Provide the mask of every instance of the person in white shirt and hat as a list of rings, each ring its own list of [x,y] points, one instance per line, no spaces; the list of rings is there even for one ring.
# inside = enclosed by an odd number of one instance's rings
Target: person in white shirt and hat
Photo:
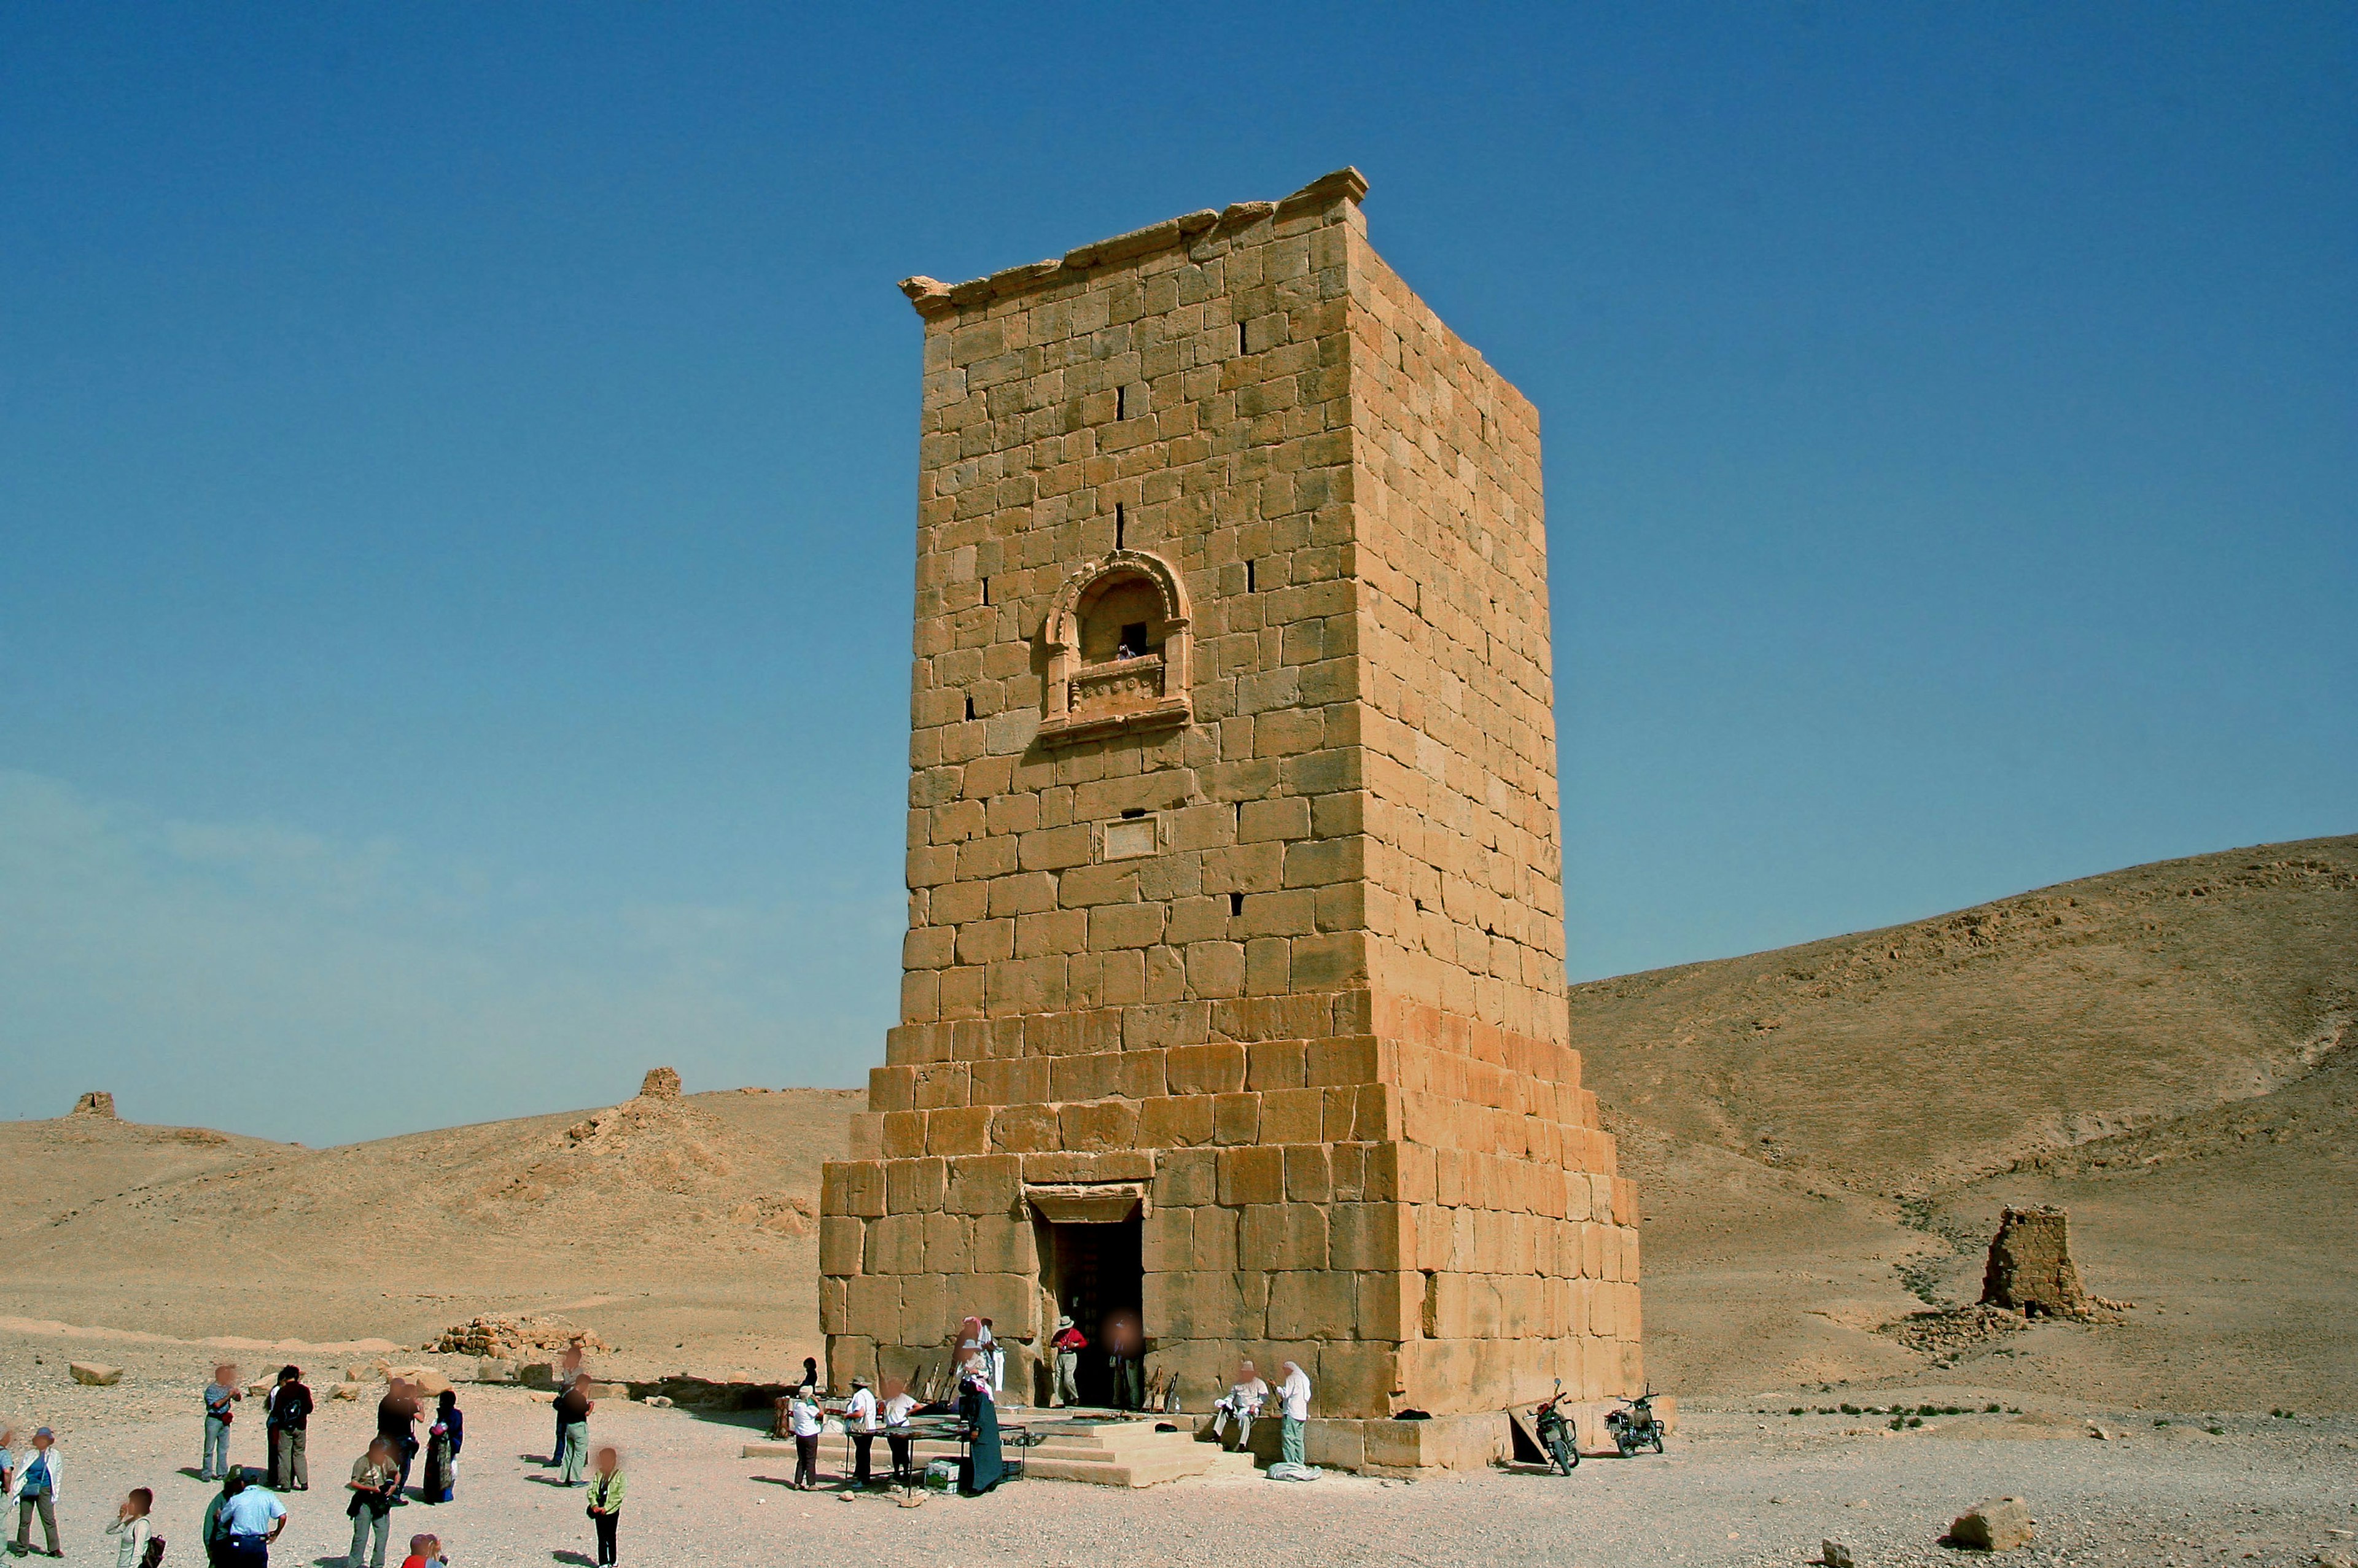
[[[1265,1472],[1271,1479],[1303,1480],[1314,1479],[1321,1473],[1304,1463],[1304,1431],[1312,1391],[1311,1381],[1297,1363],[1288,1359],[1281,1364],[1282,1379],[1277,1390],[1281,1415],[1281,1460]]]
[[[1236,1449],[1248,1448],[1253,1420],[1260,1414],[1271,1391],[1268,1383],[1259,1376],[1254,1363],[1247,1358],[1240,1363],[1237,1378],[1228,1393],[1215,1402],[1214,1430],[1216,1438],[1224,1438],[1226,1424],[1232,1419],[1237,1424]]]

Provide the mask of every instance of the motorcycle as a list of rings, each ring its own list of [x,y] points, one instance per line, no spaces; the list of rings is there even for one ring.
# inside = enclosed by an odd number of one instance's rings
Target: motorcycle
[[[1566,1398],[1561,1379],[1557,1379],[1551,1399],[1533,1407],[1531,1413],[1534,1430],[1555,1474],[1569,1475],[1580,1463],[1575,1433],[1572,1422],[1559,1408]]]
[[[1664,1431],[1652,1408],[1650,1388],[1645,1394],[1606,1415],[1606,1426],[1622,1457],[1628,1457],[1650,1446],[1657,1455],[1664,1452]]]

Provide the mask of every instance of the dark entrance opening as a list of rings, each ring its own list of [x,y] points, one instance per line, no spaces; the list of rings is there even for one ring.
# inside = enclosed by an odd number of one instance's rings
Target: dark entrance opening
[[[1046,1234],[1041,1252],[1050,1266],[1046,1285],[1059,1313],[1071,1316],[1088,1342],[1077,1368],[1077,1387],[1083,1405],[1124,1408],[1123,1390],[1118,1387],[1107,1341],[1109,1320],[1124,1314],[1135,1334],[1142,1305],[1142,1223],[1135,1215],[1125,1220],[1108,1223],[1041,1223]],[[1142,1373],[1132,1374],[1132,1400]]]

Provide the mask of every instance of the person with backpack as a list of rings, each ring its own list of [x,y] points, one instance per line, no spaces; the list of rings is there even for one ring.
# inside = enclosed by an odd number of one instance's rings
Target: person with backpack
[[[307,1449],[308,1420],[315,1407],[311,1392],[302,1381],[300,1368],[291,1365],[283,1368],[266,1402],[266,1428],[268,1439],[268,1485],[276,1490],[308,1490]]]
[[[243,1391],[238,1385],[238,1368],[233,1365],[224,1364],[215,1367],[212,1380],[204,1390],[203,1451],[200,1467],[200,1480],[218,1480],[230,1467],[228,1453],[228,1433],[234,1417],[233,1405],[243,1399]]]
[[[597,1563],[600,1568],[609,1568],[617,1562],[616,1539],[626,1487],[617,1448],[607,1446],[598,1450],[590,1484],[587,1512],[592,1521],[597,1539]]]
[[[153,1492],[147,1487],[134,1488],[119,1507],[116,1519],[107,1527],[107,1533],[119,1536],[116,1568],[157,1568],[162,1558],[163,1539],[153,1535],[149,1518],[153,1505]]]
[[[348,1505],[348,1516],[353,1519],[353,1532],[346,1561],[347,1568],[362,1568],[373,1533],[373,1552],[368,1568],[384,1568],[390,1538],[390,1512],[400,1487],[400,1468],[392,1440],[381,1435],[373,1440],[366,1454],[353,1464],[348,1487],[352,1496]]]
[[[0,1509],[12,1505],[17,1509],[17,1525],[13,1550],[20,1556],[28,1553],[31,1521],[38,1511],[48,1544],[47,1556],[62,1557],[54,1508],[60,1490],[61,1464],[51,1429],[45,1426],[36,1430],[28,1451],[20,1456]]]

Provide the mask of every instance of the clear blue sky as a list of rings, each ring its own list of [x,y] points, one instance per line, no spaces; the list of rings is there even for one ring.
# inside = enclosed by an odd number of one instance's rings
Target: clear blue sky
[[[0,20],[0,1116],[57,1115],[82,1087],[113,1087],[129,1115],[322,1141],[621,1098],[647,1064],[676,1063],[693,1087],[864,1083],[896,996],[919,323],[891,285],[910,272],[960,279],[1199,207],[1277,195],[1346,162],[1365,170],[1375,243],[1543,412],[1574,974],[1582,978],[1792,943],[2148,860],[2357,828],[2358,12],[2348,5],[1105,6],[9,6]]]

